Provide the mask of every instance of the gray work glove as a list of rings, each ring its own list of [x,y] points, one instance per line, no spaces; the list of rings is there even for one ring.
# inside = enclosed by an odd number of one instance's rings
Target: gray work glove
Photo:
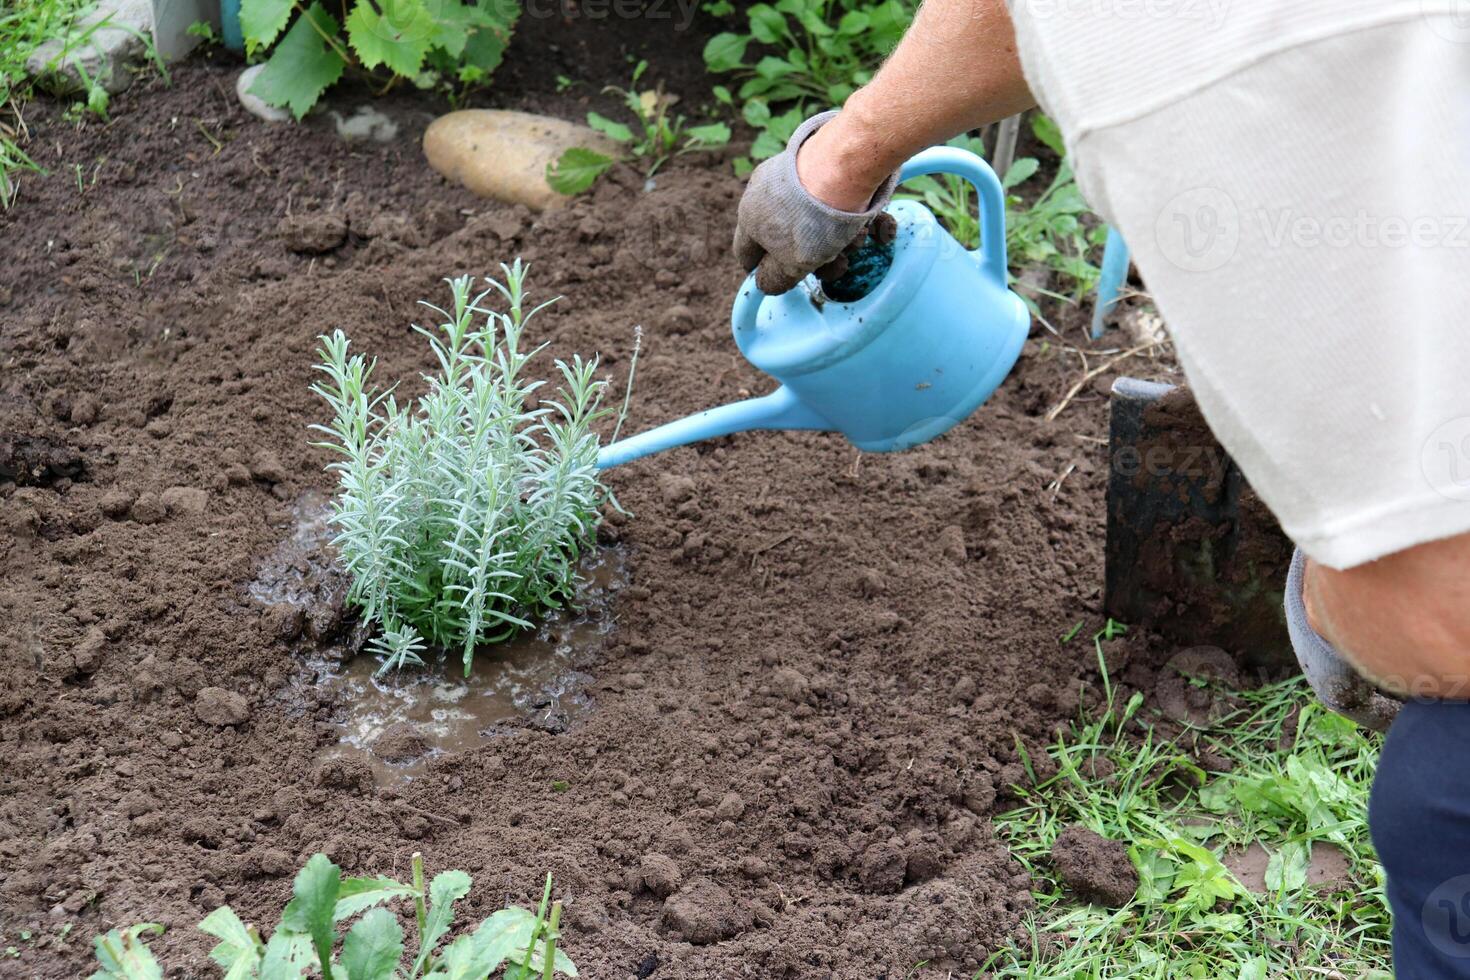
[[[887,205],[897,183],[897,172],[888,177],[873,196],[866,211],[856,213],[837,210],[818,200],[802,186],[797,174],[796,159],[799,148],[819,127],[837,115],[836,109],[810,117],[795,130],[784,151],[760,164],[751,175],[739,206],[734,242],[735,255],[747,270],[757,269],[756,284],[763,293],[774,295],[790,290],[808,274],[819,269],[835,259]]]
[[[1304,583],[1305,555],[1298,549],[1293,556],[1286,585],[1285,609],[1288,628],[1297,658],[1310,685],[1323,703],[1332,710],[1367,728],[1377,731],[1386,731],[1401,706],[1401,701],[1386,695],[1358,673],[1308,622],[1304,602]]]

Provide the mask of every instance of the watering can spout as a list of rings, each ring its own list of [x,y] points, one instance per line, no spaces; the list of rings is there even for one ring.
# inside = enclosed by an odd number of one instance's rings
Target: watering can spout
[[[712,408],[663,425],[630,438],[611,443],[599,452],[597,463],[599,470],[619,465],[651,454],[691,443],[734,433],[759,429],[831,430],[831,424],[799,401],[785,385],[770,394]]]

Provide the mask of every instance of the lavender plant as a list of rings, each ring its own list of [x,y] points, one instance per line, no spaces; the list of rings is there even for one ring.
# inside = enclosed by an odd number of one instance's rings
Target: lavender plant
[[[445,321],[435,330],[413,327],[430,342],[439,373],[425,375],[426,394],[400,403],[392,388],[379,392],[371,383],[375,363],[349,351],[349,341],[340,329],[322,339],[319,368],[327,378],[313,387],[335,413],[331,424],[312,427],[329,438],[320,444],[339,456],[328,468],[339,477],[340,491],[333,504],[334,544],[351,580],[349,597],[382,632],[372,643],[382,659],[382,671],[420,663],[427,644],[461,649],[467,675],[475,646],[504,639],[574,596],[579,558],[592,539],[601,505],[611,497],[597,477],[595,422],[611,411],[601,406],[607,382],[594,379],[598,360],[555,361],[561,384],[552,395],[537,395],[546,382],[529,378],[524,368],[543,347],[525,349],[524,334],[534,316],[555,300],[528,309],[524,268],[518,259],[482,292],[471,295],[471,276],[451,280],[452,310],[433,308]],[[506,302],[506,313],[481,306],[493,292]]]

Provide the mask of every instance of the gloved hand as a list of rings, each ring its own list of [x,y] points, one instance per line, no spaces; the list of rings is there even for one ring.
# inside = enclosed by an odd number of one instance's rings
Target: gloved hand
[[[775,295],[791,290],[806,274],[816,271],[834,259],[888,203],[897,182],[897,173],[890,175],[878,189],[864,212],[846,212],[830,207],[810,194],[802,185],[797,175],[796,158],[800,146],[822,125],[838,115],[834,109],[808,118],[793,134],[784,151],[760,164],[752,173],[739,205],[734,242],[735,255],[746,269],[757,269],[756,285],[762,292]]]
[[[1386,731],[1403,703],[1383,693],[1354,669],[1333,646],[1312,628],[1307,618],[1304,600],[1305,555],[1297,549],[1290,567],[1286,586],[1285,607],[1288,628],[1297,658],[1310,685],[1324,704],[1333,711],[1375,731]]]

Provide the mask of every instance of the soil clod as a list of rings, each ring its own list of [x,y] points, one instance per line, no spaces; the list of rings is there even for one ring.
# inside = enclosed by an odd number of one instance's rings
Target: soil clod
[[[371,744],[371,749],[378,758],[391,763],[402,763],[409,762],[427,755],[432,747],[428,736],[419,726],[408,722],[400,722],[388,727]]]
[[[730,939],[753,927],[754,921],[753,913],[748,909],[742,908],[725,888],[708,878],[698,878],[668,898],[664,906],[663,924],[678,938],[695,945],[706,945]]]
[[[651,852],[640,858],[636,885],[660,898],[667,898],[677,891],[682,882],[682,875],[677,864],[667,855]]]
[[[334,250],[345,242],[347,234],[347,221],[341,214],[334,213],[300,214],[282,218],[277,230],[288,249],[301,254],[323,254]]]
[[[1059,835],[1051,850],[1051,860],[1064,883],[1085,900],[1113,908],[1121,907],[1132,899],[1138,887],[1138,875],[1122,842],[1110,840],[1081,825],[1072,825]]]
[[[242,695],[219,687],[205,687],[199,691],[195,698],[194,713],[199,720],[207,724],[222,727],[243,724],[250,719],[251,713],[248,703]]]
[[[20,485],[50,486],[60,479],[76,480],[82,476],[84,465],[81,455],[73,448],[46,437],[0,432],[0,483],[10,482]]]

